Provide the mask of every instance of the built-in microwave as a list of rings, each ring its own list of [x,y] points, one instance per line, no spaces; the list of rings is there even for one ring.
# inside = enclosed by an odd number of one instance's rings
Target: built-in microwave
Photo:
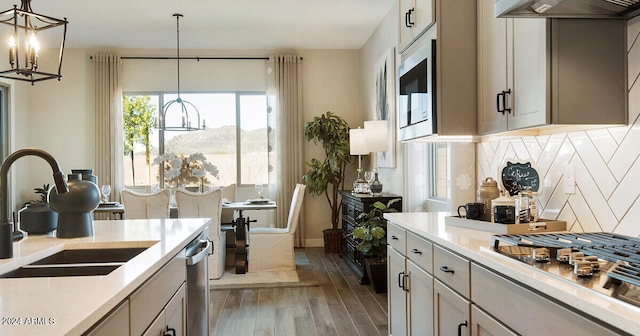
[[[404,60],[398,68],[398,97],[397,101],[398,107],[398,140],[402,141],[437,134],[436,108],[436,87],[435,58],[436,40],[432,39]]]

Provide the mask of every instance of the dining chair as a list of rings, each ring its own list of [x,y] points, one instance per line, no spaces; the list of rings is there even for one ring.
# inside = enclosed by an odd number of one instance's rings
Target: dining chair
[[[121,190],[121,197],[124,208],[124,215],[125,219],[164,219],[169,218],[169,212],[170,190],[167,189],[163,189],[155,193],[140,193],[126,189]]]
[[[220,221],[222,209],[222,189],[217,189],[201,193],[178,189],[175,196],[177,204],[179,218],[211,218],[211,222],[209,226],[209,239],[213,244],[213,252],[209,257],[209,277],[212,279],[218,279],[223,275],[225,268],[226,232],[221,231],[220,225]]]
[[[248,272],[271,271],[295,270],[294,240],[296,231],[299,221],[306,185],[301,184],[297,184],[293,194],[286,228],[261,227],[257,228],[250,228],[249,233]]]
[[[224,199],[229,202],[235,202],[236,198],[236,192],[237,186],[235,183],[227,186],[221,187],[223,200]],[[231,224],[235,218],[234,213],[229,211],[221,213],[221,223],[226,224]]]
[[[231,267],[235,266],[235,232],[232,226],[233,222],[236,217],[236,211],[223,211],[221,214],[221,224],[226,232],[226,243],[227,247],[226,254],[226,260],[225,262],[226,266]],[[236,202],[236,197],[237,185],[234,183],[229,185],[221,187],[223,200],[230,202]]]

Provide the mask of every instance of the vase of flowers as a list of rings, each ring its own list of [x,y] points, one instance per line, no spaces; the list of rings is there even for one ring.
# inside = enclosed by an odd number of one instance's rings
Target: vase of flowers
[[[164,163],[164,186],[172,190],[172,200],[174,200],[175,191],[178,187],[196,184],[201,192],[205,183],[208,182],[207,173],[219,180],[219,170],[215,165],[208,161],[204,154],[200,153],[195,153],[188,155],[177,155],[171,152],[168,152],[157,157],[153,160],[153,164],[160,164]]]

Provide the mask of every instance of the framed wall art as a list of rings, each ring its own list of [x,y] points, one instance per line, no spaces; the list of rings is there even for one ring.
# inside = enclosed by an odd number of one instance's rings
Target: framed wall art
[[[378,167],[396,168],[395,150],[396,140],[396,115],[395,92],[395,84],[396,80],[395,71],[395,48],[390,48],[385,54],[381,56],[375,64],[375,97],[376,101],[375,106],[375,120],[387,120],[389,129],[389,143],[387,152],[380,152],[376,153]]]

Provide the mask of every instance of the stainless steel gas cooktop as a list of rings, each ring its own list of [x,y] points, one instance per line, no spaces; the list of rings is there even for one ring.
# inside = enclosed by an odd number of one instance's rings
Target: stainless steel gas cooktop
[[[611,233],[564,233],[515,234],[493,235],[493,249],[497,252],[515,259],[556,276],[581,285],[601,293],[627,302],[636,306],[640,306],[640,239]]]

